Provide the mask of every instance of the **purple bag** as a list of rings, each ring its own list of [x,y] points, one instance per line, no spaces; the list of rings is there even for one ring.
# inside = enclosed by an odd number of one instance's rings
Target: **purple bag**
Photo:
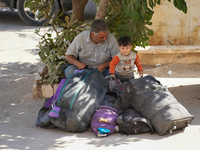
[[[119,115],[118,114],[118,110],[109,106],[100,105],[93,116],[91,122],[91,130],[95,132],[96,136],[101,137],[99,136],[104,137],[109,136],[109,135],[114,133],[115,131],[115,127],[117,123],[117,119]]]

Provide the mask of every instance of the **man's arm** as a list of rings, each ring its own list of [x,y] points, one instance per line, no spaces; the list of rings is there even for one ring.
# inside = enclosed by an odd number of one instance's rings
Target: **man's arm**
[[[98,65],[97,67],[100,72],[102,73],[104,69],[109,67],[110,61],[103,63]]]
[[[65,58],[68,62],[69,63],[74,65],[78,67],[78,69],[82,69],[86,67],[84,66],[88,65],[79,61],[72,55],[65,55]]]

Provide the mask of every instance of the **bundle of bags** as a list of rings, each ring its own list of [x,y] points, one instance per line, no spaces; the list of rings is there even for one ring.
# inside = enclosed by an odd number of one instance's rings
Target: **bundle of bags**
[[[90,128],[94,131],[95,135],[99,137],[105,137],[117,132],[129,135],[132,134],[139,134],[147,132],[153,133],[155,131],[160,135],[164,135],[170,133],[175,130],[184,129],[195,117],[189,113],[185,107],[178,102],[174,96],[170,93],[166,87],[162,86],[162,84],[152,76],[149,75],[138,79],[132,79],[125,83],[113,81],[117,83],[113,89],[113,82],[106,80],[96,67],[95,69],[87,69],[78,71],[67,79],[62,79],[55,93],[51,98],[46,99],[43,106],[40,110],[35,124],[40,127],[56,127],[69,132],[83,132]],[[112,86],[108,85],[112,82]]]

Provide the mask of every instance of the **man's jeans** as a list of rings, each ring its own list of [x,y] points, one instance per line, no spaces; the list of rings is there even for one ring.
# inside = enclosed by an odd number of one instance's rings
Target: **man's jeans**
[[[77,66],[73,65],[68,66],[65,70],[64,70],[66,78],[69,78],[70,76],[71,75],[75,72],[74,71],[78,69]],[[104,69],[102,73],[105,78],[107,76],[111,73],[109,73],[109,68],[105,68],[107,69]]]

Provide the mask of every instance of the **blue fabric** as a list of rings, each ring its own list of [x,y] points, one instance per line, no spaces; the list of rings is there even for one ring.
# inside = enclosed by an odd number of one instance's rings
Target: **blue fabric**
[[[105,68],[107,69],[104,69],[102,73],[104,77],[108,76],[110,74],[109,69],[110,68]]]
[[[100,134],[105,134],[110,133],[110,130],[106,128],[103,128],[99,127],[98,130]]]

